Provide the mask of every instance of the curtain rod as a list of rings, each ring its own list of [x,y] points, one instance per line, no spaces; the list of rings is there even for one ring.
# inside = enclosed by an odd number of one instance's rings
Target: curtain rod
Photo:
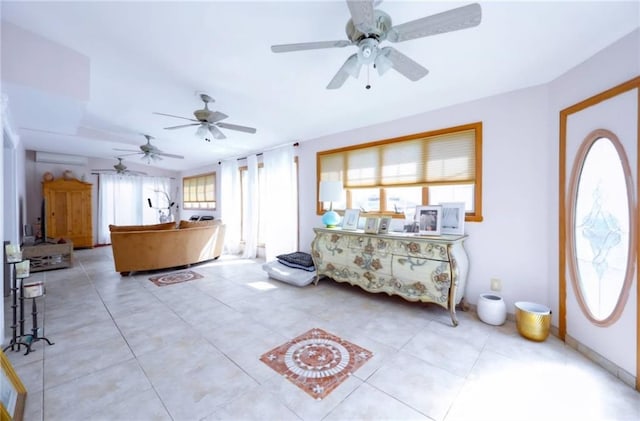
[[[296,142],[292,144],[293,147],[297,147],[299,146],[299,142]],[[246,155],[245,157],[241,157],[236,159],[238,161],[242,160],[247,159]],[[256,156],[260,156],[263,155],[263,152],[259,152],[261,153],[257,153]],[[276,149],[282,146],[279,146],[272,149],[268,149],[271,150]],[[218,161],[219,166],[222,162],[223,161]]]
[[[168,178],[172,180],[173,180],[177,179],[174,177],[158,176],[140,175],[136,175],[118,174],[117,173],[113,175],[118,175],[135,177],[139,177],[164,178]],[[94,175],[103,175],[106,173],[98,173],[92,172],[89,174]]]

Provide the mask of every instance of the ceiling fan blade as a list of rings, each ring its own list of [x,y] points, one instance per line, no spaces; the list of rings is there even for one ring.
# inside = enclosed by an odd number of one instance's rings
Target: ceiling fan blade
[[[180,159],[184,159],[184,156],[172,154],[170,154],[162,152],[156,152],[151,154],[152,157],[160,156],[173,158]]]
[[[167,127],[163,128],[167,130],[172,130],[182,128],[193,126],[196,126],[202,123],[191,123],[189,124],[175,126]]]
[[[257,130],[254,128],[243,126],[233,124],[225,123],[217,123],[216,125],[223,128],[228,129],[240,131],[248,133],[256,133]]]
[[[157,112],[153,112],[153,114],[165,116],[176,118],[178,118],[192,121],[196,122],[199,121],[192,118],[190,118],[179,116],[163,113]]]
[[[385,59],[380,59],[382,63],[386,64],[383,60],[388,59],[394,69],[412,81],[417,81],[428,74],[428,70],[405,55],[401,53],[392,47],[386,47],[381,50],[379,54],[385,57]],[[379,70],[380,73],[383,70]]]
[[[392,42],[400,42],[409,40],[473,27],[480,24],[482,14],[481,7],[477,2],[469,5],[461,7],[394,26],[390,29],[387,35],[387,39]]]
[[[307,50],[330,48],[340,48],[352,45],[351,41],[343,40],[339,40],[337,41],[328,41],[312,42],[302,43],[288,44],[272,45],[271,48],[272,52],[278,53]]]
[[[349,76],[356,78],[358,77],[361,66],[358,60],[357,54],[353,54],[348,58],[334,77],[326,87],[328,89],[337,89],[342,86]]]
[[[351,15],[352,22],[356,29],[365,34],[371,33],[375,28],[374,5],[372,0],[347,0],[347,4]]]
[[[213,111],[215,112],[211,112],[210,116],[206,119],[209,123],[213,123],[218,122],[227,118],[228,118],[228,115],[218,111]]]
[[[209,125],[208,128],[210,132],[215,139],[226,139],[226,136],[214,125]]]
[[[131,150],[127,149],[123,149],[115,148],[112,150],[119,151],[137,153],[142,153],[139,151]],[[121,155],[119,156],[123,156],[125,155]]]

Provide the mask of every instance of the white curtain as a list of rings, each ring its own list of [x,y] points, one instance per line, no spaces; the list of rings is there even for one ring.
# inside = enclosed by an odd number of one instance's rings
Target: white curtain
[[[166,214],[170,195],[171,179],[164,177],[136,177],[113,174],[100,174],[98,178],[98,209],[97,238],[98,244],[110,244],[110,232],[108,226],[112,224],[117,225],[131,225],[154,224],[159,222],[159,212],[164,209]],[[149,207],[147,199],[151,199],[154,207],[153,209]]]
[[[241,191],[238,164],[235,160],[221,162],[220,195],[220,213],[222,222],[226,227],[224,246],[224,252],[230,254],[238,254],[241,249],[240,245],[241,239]]]
[[[242,236],[245,245],[242,256],[244,258],[257,258],[258,233],[259,203],[258,199],[259,195],[258,166],[257,155],[251,155],[247,157],[247,173],[246,180],[243,180],[243,213]]]
[[[266,213],[261,220],[270,221],[265,228],[265,255],[266,261],[274,260],[277,255],[297,251],[298,247],[298,212],[297,189],[297,174],[294,159],[294,146],[288,146],[264,152],[263,159],[266,200],[263,208]]]

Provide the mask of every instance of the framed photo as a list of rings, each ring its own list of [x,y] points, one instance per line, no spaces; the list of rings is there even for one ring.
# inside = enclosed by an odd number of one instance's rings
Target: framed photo
[[[26,389],[14,370],[9,360],[4,352],[0,351],[1,366],[0,379],[0,414],[2,420],[21,421],[23,417],[26,395]]]
[[[390,217],[382,217],[379,222],[378,233],[380,234],[384,234],[388,233],[390,224],[391,224],[392,218]]]
[[[364,230],[365,233],[369,233],[376,234],[378,233],[378,225],[379,221],[378,218],[372,217],[367,217],[366,220]]]
[[[442,209],[442,213],[441,234],[464,235],[465,211],[465,202],[448,202],[446,203],[441,203]]]
[[[420,235],[441,235],[442,206],[438,205],[431,206],[416,206],[416,218],[418,222]]]
[[[342,225],[342,229],[347,230],[356,230],[358,224],[360,211],[357,209],[347,209],[345,211]]]

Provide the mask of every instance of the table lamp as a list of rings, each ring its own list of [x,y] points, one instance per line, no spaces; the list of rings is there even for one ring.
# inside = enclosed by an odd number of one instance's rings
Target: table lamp
[[[337,226],[340,221],[340,215],[332,209],[333,201],[339,201],[342,199],[343,189],[342,181],[321,181],[319,188],[319,200],[323,202],[330,202],[330,209],[322,216],[322,223],[328,228],[333,228]]]

